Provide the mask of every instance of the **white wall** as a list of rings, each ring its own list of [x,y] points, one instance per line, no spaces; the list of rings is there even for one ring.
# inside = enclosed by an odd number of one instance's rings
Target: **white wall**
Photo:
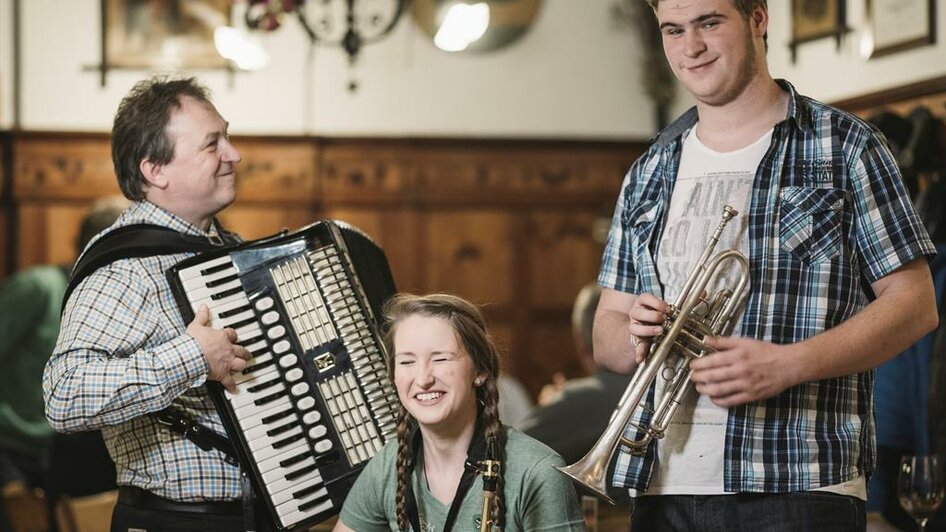
[[[636,138],[649,135],[653,126],[648,105],[636,83],[635,36],[612,25],[606,0],[547,0],[533,28],[523,39],[501,52],[481,55],[453,55],[437,51],[408,18],[385,41],[365,48],[353,71],[348,68],[346,55],[338,48],[316,48],[313,62],[308,61],[309,46],[295,20],[288,20],[284,27],[264,38],[273,60],[263,71],[230,75],[217,71],[199,72],[236,134],[266,133],[334,135]],[[22,126],[31,130],[108,130],[116,104],[134,82],[148,73],[140,71],[110,71],[104,89],[96,72],[82,68],[99,62],[99,0],[20,0],[23,18]],[[354,95],[346,90],[351,77],[359,81],[360,88]]]
[[[803,93],[828,102],[870,93],[936,77],[946,75],[946,1],[936,0],[936,44],[866,60],[859,54],[860,40],[867,26],[864,0],[847,0],[847,25],[854,30],[847,35],[838,50],[833,37],[799,45],[796,64],[792,64],[788,44],[791,35],[790,4],[789,0],[769,0],[770,20],[769,57],[770,69],[774,76],[788,79]]]
[[[12,99],[13,91],[13,47],[12,0],[0,0],[0,130],[10,129],[13,124],[13,103]]]
[[[289,20],[282,29],[262,37],[273,58],[267,69],[253,73],[198,72],[236,134],[272,134],[637,139],[646,138],[653,134],[653,114],[638,81],[638,40],[629,30],[617,28],[609,18],[610,0],[546,0],[533,28],[523,39],[501,52],[478,55],[454,55],[437,51],[408,18],[385,41],[365,48],[355,68],[351,70],[341,49],[317,47],[310,60],[308,43],[295,21]],[[149,74],[143,71],[112,70],[104,88],[92,67],[100,62],[99,0],[21,0],[21,128],[28,130],[108,131],[117,103],[135,81]],[[838,51],[830,38],[800,46],[794,66],[789,57],[790,1],[771,0],[770,63],[774,76],[790,78],[803,93],[829,102],[946,74],[946,2],[937,0],[937,44],[872,60],[863,59],[858,53],[859,33],[851,33]],[[12,0],[0,0],[0,129],[12,127]],[[848,0],[849,25],[858,31],[864,27],[864,0]],[[685,109],[691,102],[680,90],[675,112]],[[356,93],[347,92],[348,80],[356,79],[360,87]]]

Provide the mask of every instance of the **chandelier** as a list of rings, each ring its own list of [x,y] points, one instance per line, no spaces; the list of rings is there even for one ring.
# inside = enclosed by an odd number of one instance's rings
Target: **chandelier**
[[[355,62],[362,47],[381,40],[394,28],[405,10],[409,0],[250,0],[245,15],[245,23],[249,29],[264,31],[273,31],[280,27],[287,16],[295,17],[313,44],[337,45],[343,48],[351,63]]]

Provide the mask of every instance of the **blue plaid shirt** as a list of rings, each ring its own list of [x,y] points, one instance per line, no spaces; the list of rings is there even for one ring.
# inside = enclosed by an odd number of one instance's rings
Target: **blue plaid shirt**
[[[739,335],[784,344],[802,341],[845,321],[873,300],[870,284],[919,257],[931,258],[936,251],[917,215],[881,134],[871,125],[855,117],[796,93],[790,84],[779,79],[779,85],[791,95],[786,119],[775,126],[770,144],[754,177],[747,214],[751,287]],[[837,484],[871,472],[875,459],[875,431],[872,413],[873,371],[797,385],[772,398],[730,408],[726,430],[724,490],[734,492],[789,492]],[[692,109],[663,131],[627,174],[616,207],[598,281],[604,287],[635,294],[648,293],[663,296],[655,261],[685,137],[698,120],[696,109]],[[619,451],[613,479],[614,486],[648,489],[659,442],[653,442],[641,459]],[[640,437],[630,425],[626,430],[627,437]],[[653,407],[653,386],[646,401]]]
[[[196,340],[188,334],[164,273],[170,267],[193,253],[119,260],[93,273],[77,286],[65,308],[58,342],[44,372],[43,383],[47,418],[55,430],[62,432],[101,429],[116,468],[118,484],[135,486],[178,501],[233,500],[241,497],[239,468],[225,463],[220,451],[206,451],[160,424],[150,415],[173,405],[200,423],[221,433],[225,432],[204,384],[210,369]],[[138,223],[152,223],[195,235],[206,234],[184,220],[148,202],[138,202],[126,210],[112,228]]]

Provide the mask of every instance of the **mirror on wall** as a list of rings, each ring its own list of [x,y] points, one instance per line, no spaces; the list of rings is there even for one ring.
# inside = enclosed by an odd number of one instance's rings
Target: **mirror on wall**
[[[541,0],[413,0],[411,9],[413,18],[418,25],[433,41],[438,48],[450,52],[482,52],[500,49],[513,43],[525,34],[534,21],[541,5]]]

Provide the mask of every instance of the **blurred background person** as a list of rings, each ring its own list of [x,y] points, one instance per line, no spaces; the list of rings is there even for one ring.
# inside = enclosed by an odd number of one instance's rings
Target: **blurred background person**
[[[544,387],[539,396],[539,403],[518,426],[521,431],[544,443],[560,454],[568,464],[578,461],[592,447],[604,430],[609,418],[629,381],[629,376],[616,374],[595,365],[592,352],[592,331],[594,315],[602,289],[596,283],[589,283],[580,290],[573,305],[572,324],[574,343],[583,366],[590,375],[586,377],[567,381],[563,378]]]
[[[53,431],[45,420],[41,382],[42,372],[58,336],[62,301],[72,264],[35,266],[12,275],[0,289],[0,363],[4,369],[0,374],[0,485],[9,496],[39,488],[44,490],[51,505],[55,502],[55,492],[62,491],[49,484],[50,479],[63,477],[50,468],[50,452],[56,439]],[[76,242],[77,252],[81,252],[92,237],[113,223],[128,203],[122,197],[102,199],[95,203],[83,218]],[[82,453],[85,457],[98,455],[95,450],[105,451],[97,432],[78,436],[77,443],[92,450],[92,454]],[[14,530],[5,505],[0,505],[0,531]],[[71,484],[88,483],[108,472],[96,472],[68,480]],[[102,463],[93,460],[71,464],[69,471],[75,472],[75,468]],[[67,450],[71,445],[57,442],[56,447]],[[114,485],[114,473],[110,481]]]

